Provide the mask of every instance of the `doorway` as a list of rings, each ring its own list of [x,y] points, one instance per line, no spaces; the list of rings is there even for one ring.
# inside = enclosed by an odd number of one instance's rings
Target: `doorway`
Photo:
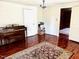
[[[71,8],[63,8],[61,9],[60,18],[60,25],[59,34],[59,38],[58,45],[61,47],[65,48],[67,46],[69,37],[70,24],[71,14]]]
[[[70,23],[71,13],[71,8],[63,8],[62,10],[61,8],[60,20],[60,30],[65,28],[69,28],[70,27]]]

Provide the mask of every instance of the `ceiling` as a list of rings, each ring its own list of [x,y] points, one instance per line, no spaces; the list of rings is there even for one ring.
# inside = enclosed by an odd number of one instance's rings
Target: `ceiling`
[[[1,1],[6,1],[11,2],[24,4],[33,5],[38,5],[42,4],[42,0],[0,0]],[[79,0],[45,0],[46,4],[49,5],[60,3],[64,3],[71,2],[75,2],[79,1]]]

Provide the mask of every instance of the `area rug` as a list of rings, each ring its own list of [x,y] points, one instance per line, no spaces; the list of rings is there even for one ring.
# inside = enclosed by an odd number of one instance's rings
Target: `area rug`
[[[44,42],[40,43],[27,49],[21,51],[11,55],[5,58],[6,59],[69,59],[71,57],[72,53],[72,52],[67,51],[57,46],[47,42]]]

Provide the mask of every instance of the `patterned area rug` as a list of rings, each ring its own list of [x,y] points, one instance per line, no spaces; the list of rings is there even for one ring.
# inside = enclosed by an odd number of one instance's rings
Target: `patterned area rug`
[[[43,42],[41,43],[29,48],[16,53],[5,58],[6,59],[69,59],[71,57],[72,53],[72,52],[67,51],[57,46],[47,42]]]

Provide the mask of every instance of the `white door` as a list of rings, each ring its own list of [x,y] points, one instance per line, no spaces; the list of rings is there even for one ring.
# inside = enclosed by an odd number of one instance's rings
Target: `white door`
[[[24,24],[27,28],[27,36],[31,36],[37,34],[38,27],[37,22],[37,9],[35,8],[31,8],[33,9],[24,9]]]

